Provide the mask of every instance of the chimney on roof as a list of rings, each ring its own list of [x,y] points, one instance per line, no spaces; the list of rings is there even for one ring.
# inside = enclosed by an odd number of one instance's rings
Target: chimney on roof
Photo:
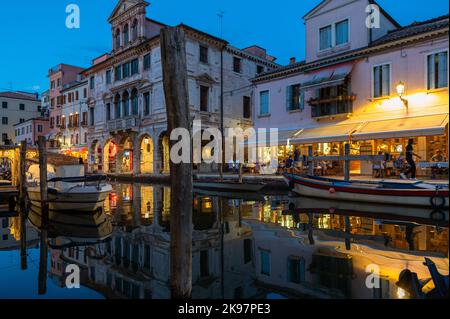
[[[266,49],[260,47],[256,45],[254,45],[244,49],[242,50],[244,51],[259,57],[265,59],[267,55]]]
[[[291,57],[290,59],[290,63],[288,64],[292,65],[296,63],[296,58],[295,57]]]

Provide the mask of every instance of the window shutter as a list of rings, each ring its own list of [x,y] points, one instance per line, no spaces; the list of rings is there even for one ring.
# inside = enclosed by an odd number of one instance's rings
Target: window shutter
[[[390,94],[390,66],[388,65],[383,65],[382,70],[382,96],[389,96]]]
[[[305,101],[305,94],[304,90],[300,89],[300,110],[302,110],[303,112],[305,105],[304,106]]]
[[[440,54],[439,52],[439,57],[438,68],[439,66],[438,75],[438,80],[439,82],[437,86],[440,88],[447,87],[448,85],[448,69],[447,56],[447,52],[441,52]]]
[[[292,86],[287,86],[286,89],[286,111],[288,111],[292,110]]]
[[[379,67],[375,67],[373,70],[373,82],[374,80],[373,87],[373,97],[379,97],[381,92],[380,87],[380,69]]]

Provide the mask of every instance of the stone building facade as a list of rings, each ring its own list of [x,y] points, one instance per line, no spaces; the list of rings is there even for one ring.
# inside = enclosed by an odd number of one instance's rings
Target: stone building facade
[[[92,66],[83,72],[89,81],[89,132],[88,136],[89,154],[89,166],[92,171],[106,173],[161,174],[169,172],[169,149],[165,103],[163,87],[160,43],[159,32],[165,25],[145,17],[148,3],[141,0],[120,1],[109,19],[112,29],[113,51],[94,60]],[[203,127],[220,127],[221,93],[221,82],[223,70],[223,91],[224,127],[247,127],[251,125],[252,93],[252,85],[250,79],[261,73],[278,67],[274,58],[268,55],[265,50],[256,46],[241,50],[231,46],[223,40],[182,24],[178,26],[185,31],[188,75],[189,102],[192,119],[201,120]]]
[[[88,151],[87,145],[88,131],[88,109],[87,98],[88,82],[84,80],[73,82],[65,86],[61,92],[64,97],[63,99],[64,103],[61,109],[61,124],[60,128],[61,152],[67,155],[81,158],[85,161],[87,161]]]

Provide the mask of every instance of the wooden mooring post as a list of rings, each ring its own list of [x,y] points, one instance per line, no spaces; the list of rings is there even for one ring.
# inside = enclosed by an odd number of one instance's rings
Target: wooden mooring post
[[[309,156],[308,163],[308,174],[311,176],[315,175],[314,174],[314,162],[311,160],[310,160],[313,156],[313,148],[311,144],[309,147],[308,145],[308,158]]]
[[[47,269],[48,243],[48,226],[49,214],[48,197],[47,174],[46,140],[44,136],[40,136],[38,140],[39,156],[40,178],[40,185],[41,207],[41,221],[40,244],[40,258],[39,267],[38,288],[38,292],[41,296],[46,293]]]
[[[192,294],[192,216],[193,186],[192,163],[182,163],[176,164],[170,160],[171,200],[170,227],[171,240],[170,245],[170,275],[171,293],[173,299],[190,299]],[[189,131],[191,127],[189,112],[185,35],[183,29],[167,27],[161,30],[161,51],[163,70],[163,78],[169,134],[176,128],[182,128]],[[186,157],[191,158],[192,149],[189,144],[190,155]],[[170,140],[171,150],[175,142]]]
[[[346,182],[350,181],[350,145],[349,143],[345,143],[344,148],[345,161],[344,162],[344,179]]]
[[[20,159],[19,166],[20,164],[19,187],[19,209],[20,231],[20,245],[21,267],[22,271],[27,269],[27,231],[26,227],[27,217],[27,206],[26,199],[27,201],[26,176],[26,162],[27,142],[22,140],[20,147]]]

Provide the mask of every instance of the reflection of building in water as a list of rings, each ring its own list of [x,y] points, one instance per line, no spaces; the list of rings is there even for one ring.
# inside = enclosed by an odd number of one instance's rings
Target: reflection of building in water
[[[117,185],[117,210],[112,214],[121,215],[111,242],[102,244],[106,254],[105,258],[88,258],[89,276],[99,289],[123,298],[170,298],[170,227],[169,218],[170,190],[159,186],[139,186]],[[240,225],[236,212],[225,203],[224,208],[227,212],[224,217],[224,232],[222,240],[219,210],[219,200],[206,197],[194,199],[193,268],[193,298],[222,298],[222,282],[224,298],[230,298],[256,295],[256,289],[251,285],[254,279],[253,248],[250,228]],[[132,207],[126,206],[128,187],[133,187]]]
[[[66,272],[67,266],[70,265],[78,265],[80,272],[80,283],[85,284],[88,280],[88,255],[96,256],[96,253],[91,252],[96,250],[96,246],[74,246],[70,247],[50,248],[50,262],[49,277],[60,287],[64,287],[66,282],[66,277],[71,272]],[[59,242],[58,238],[49,240],[52,245],[58,246]]]
[[[417,273],[420,279],[431,278],[430,273],[424,264],[424,257],[432,258],[441,274],[448,275],[448,228],[444,228],[394,221],[386,221],[363,217],[347,217],[335,214],[305,214],[289,215],[283,214],[282,207],[274,203],[254,205],[253,210],[259,211],[256,220],[247,220],[253,230],[256,250],[255,257],[257,279],[264,285],[294,294],[305,294],[321,297],[372,298],[403,298],[405,292],[395,285],[402,270],[407,269]],[[375,265],[379,267],[380,286],[376,288],[368,288],[365,281],[370,271],[366,272],[368,265]],[[432,289],[432,282],[425,289]]]
[[[20,222],[19,217],[0,217],[0,250],[14,250],[20,248]],[[26,226],[27,238],[27,246],[33,246],[37,245],[38,234],[27,222]]]

